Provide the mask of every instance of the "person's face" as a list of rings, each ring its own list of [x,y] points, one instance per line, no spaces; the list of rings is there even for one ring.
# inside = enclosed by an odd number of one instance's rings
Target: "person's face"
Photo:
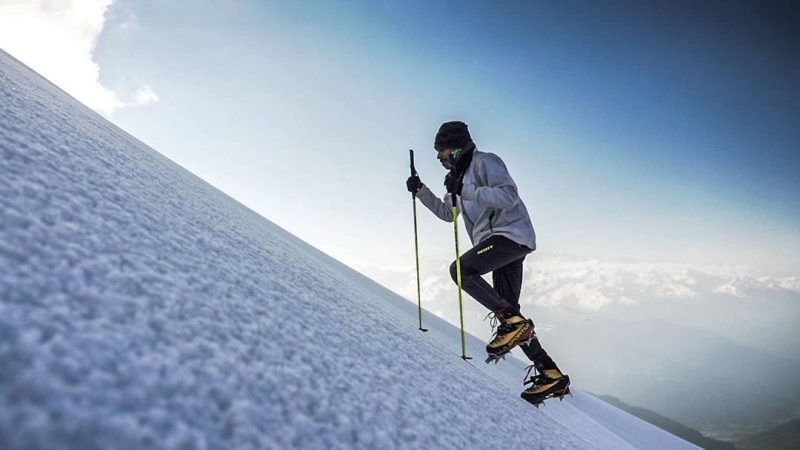
[[[449,170],[452,168],[450,161],[450,157],[452,152],[452,148],[445,148],[437,150],[437,159],[441,162],[442,166]]]

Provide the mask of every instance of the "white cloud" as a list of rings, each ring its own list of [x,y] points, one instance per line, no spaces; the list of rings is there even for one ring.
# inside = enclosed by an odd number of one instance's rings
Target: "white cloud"
[[[728,295],[741,298],[745,298],[745,294],[740,291],[737,287],[732,284],[725,284],[714,288],[712,292],[716,294]]]
[[[139,88],[134,97],[134,104],[142,106],[157,102],[158,102],[159,98],[150,86],[145,85]]]
[[[134,13],[129,13],[126,17],[126,18],[119,26],[120,28],[127,29],[132,29],[137,27],[138,25],[138,16]]]
[[[800,278],[796,277],[787,277],[779,280],[779,284],[781,288],[792,291],[796,292],[800,292]]]
[[[796,277],[778,279],[764,276],[753,270],[737,266],[709,266],[682,264],[623,263],[593,259],[566,257],[539,257],[526,261],[521,303],[549,308],[568,308],[590,312],[616,306],[653,308],[661,305],[703,303],[720,296],[733,297],[744,300],[787,296],[795,299],[800,289],[800,278]],[[422,272],[421,286],[423,303],[432,308],[450,304],[455,295],[455,288],[448,273],[449,259],[444,258],[437,263],[428,262]],[[416,277],[412,261],[404,266],[383,267],[379,269],[366,264],[359,268],[362,272],[416,303]],[[473,307],[476,315],[483,310],[468,300],[466,310]]]
[[[150,86],[142,86],[129,100],[100,84],[100,68],[93,60],[93,53],[99,36],[105,24],[105,13],[114,0],[0,0],[0,47],[91,108],[108,115],[121,107],[143,105],[158,101],[158,97]]]

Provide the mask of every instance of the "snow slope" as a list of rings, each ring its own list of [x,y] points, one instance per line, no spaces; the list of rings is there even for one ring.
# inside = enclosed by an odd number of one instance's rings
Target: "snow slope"
[[[91,111],[0,50],[0,366],[0,449],[114,448],[484,448],[687,448],[691,445],[576,389],[574,397],[536,409],[518,398],[524,367],[516,360],[493,366],[460,360],[458,330],[426,313],[427,334],[416,330],[416,306],[311,247],[168,160]],[[469,337],[469,352],[479,358],[484,343]]]

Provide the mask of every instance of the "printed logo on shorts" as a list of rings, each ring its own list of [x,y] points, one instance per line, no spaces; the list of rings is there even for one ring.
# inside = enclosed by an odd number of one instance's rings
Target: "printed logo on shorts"
[[[478,255],[480,255],[489,251],[493,248],[493,245],[489,245],[489,246],[485,248],[478,251],[477,254]]]

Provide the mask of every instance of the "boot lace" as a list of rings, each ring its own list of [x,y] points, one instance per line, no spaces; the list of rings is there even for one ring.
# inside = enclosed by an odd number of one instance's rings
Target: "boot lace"
[[[495,333],[495,329],[497,326],[499,322],[499,320],[494,312],[490,312],[483,318],[484,322],[487,318],[490,319],[490,325],[492,329],[493,334]]]
[[[494,312],[489,312],[484,318],[484,322],[488,317],[490,320],[490,325],[492,329],[492,337],[491,342],[495,342],[497,339],[514,330],[516,328],[512,325],[510,325],[500,320]]]
[[[531,384],[534,386],[545,384],[549,379],[543,373],[539,372],[535,365],[533,364],[527,366],[527,372],[523,379],[523,385]],[[530,376],[531,372],[533,372],[534,376]]]

